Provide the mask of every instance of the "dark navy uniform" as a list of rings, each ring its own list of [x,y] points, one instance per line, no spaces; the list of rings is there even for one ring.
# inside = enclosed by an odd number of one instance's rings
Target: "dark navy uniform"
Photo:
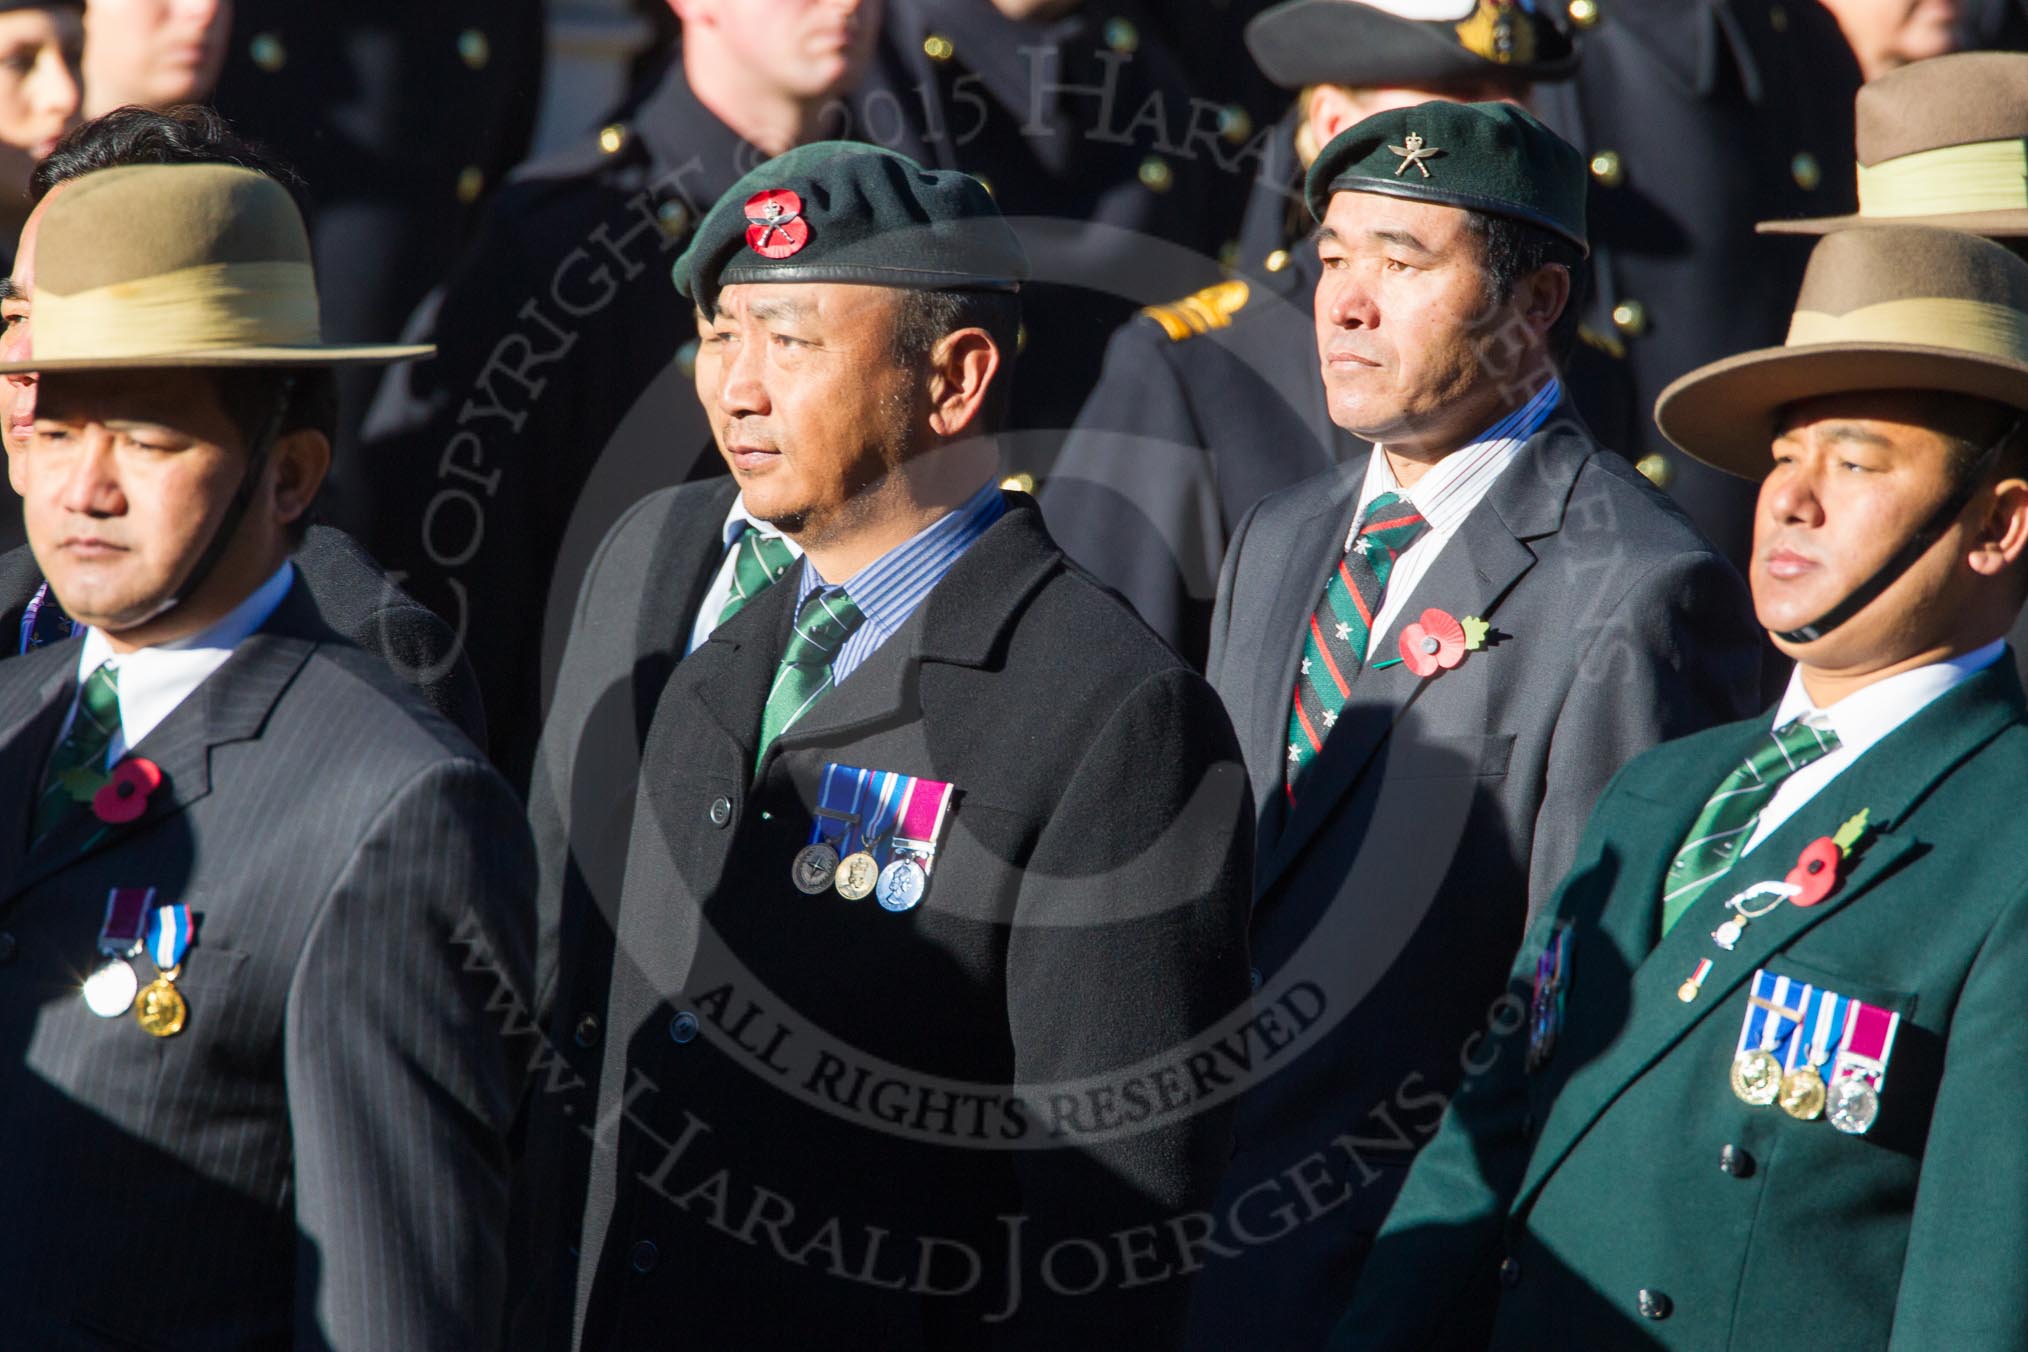
[[[240,130],[269,148],[304,177],[315,216],[316,262],[320,276],[331,281],[323,298],[323,332],[334,341],[364,341],[397,332],[424,294],[448,272],[473,225],[480,200],[526,152],[538,103],[544,34],[540,0],[367,0],[335,6],[305,5],[293,0],[238,0],[232,43],[215,102]],[[378,373],[341,373],[341,452],[352,442]]]
[[[1576,380],[1572,385],[1580,406],[1603,440],[1630,455],[1737,564],[1749,553],[1754,494],[1751,486],[1688,460],[1666,444],[1648,414],[1663,386],[1692,367],[1746,347],[1781,342],[1807,251],[1755,236],[1755,220],[1850,210],[1854,179],[1852,105],[1859,74],[1836,23],[1819,5],[1791,0],[1686,0],[1669,4],[1637,4],[1622,0],[1569,0],[1564,7],[1577,36],[1582,61],[1572,83],[1538,88],[1534,104],[1543,119],[1587,154],[1594,183],[1587,212],[1595,275],[1585,334],[1594,345],[1624,355],[1617,405],[1633,414],[1622,424]]]
[[[1150,307],[1123,328],[1110,344],[1101,377],[1039,498],[1053,532],[1068,553],[1122,593],[1148,623],[1196,667],[1203,667],[1220,562],[1235,527],[1257,501],[1364,451],[1367,444],[1336,426],[1329,418],[1309,306],[1321,268],[1314,246],[1274,254],[1261,280],[1231,280],[1170,305]]]
[[[850,133],[901,150],[931,167],[964,170],[986,181],[1002,211],[1017,225],[1036,275],[1022,295],[1027,338],[1015,374],[1013,423],[1023,429],[1067,429],[1096,377],[1107,338],[1139,305],[1217,281],[1215,255],[1226,234],[1212,209],[1214,182],[1243,157],[1214,101],[1193,103],[1182,66],[1160,40],[1159,26],[1132,0],[1087,4],[1057,21],[1018,23],[978,0],[890,0],[883,39]],[[1056,437],[1008,438],[1009,454],[1021,469],[1046,469]]]
[[[696,335],[692,307],[674,291],[669,272],[696,219],[760,156],[693,97],[677,65],[627,121],[516,172],[487,210],[474,246],[410,326],[440,346],[437,359],[389,375],[369,417],[363,454],[336,470],[339,492],[329,514],[355,530],[418,598],[440,611],[462,635],[484,690],[496,761],[513,782],[524,783],[540,723],[544,673],[553,670],[580,575],[596,543],[627,506],[654,488],[721,469],[690,375]]]

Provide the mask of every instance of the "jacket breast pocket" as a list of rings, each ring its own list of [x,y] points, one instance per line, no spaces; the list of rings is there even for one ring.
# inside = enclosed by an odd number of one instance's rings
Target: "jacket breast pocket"
[[[1765,970],[1909,1018],[1917,1011],[1917,996],[1873,977],[1844,973],[1787,953],[1773,955],[1764,965]]]
[[[1399,730],[1391,739],[1383,772],[1388,780],[1398,782],[1443,779],[1500,779],[1506,775],[1515,741],[1513,733],[1479,734],[1424,734],[1402,739]]]

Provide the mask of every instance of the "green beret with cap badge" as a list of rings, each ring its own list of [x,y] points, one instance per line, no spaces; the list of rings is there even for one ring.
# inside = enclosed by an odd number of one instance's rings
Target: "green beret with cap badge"
[[[919,289],[1016,291],[1029,272],[1025,252],[982,183],[961,172],[927,169],[900,153],[861,143],[821,142],[799,147],[755,167],[711,207],[673,269],[677,289],[710,316],[723,286],[759,282],[839,282]]]
[[[1463,104],[1434,101],[1375,114],[1338,135],[1320,153],[1306,179],[1306,198],[1312,215],[1321,223],[1336,192],[1363,192],[1436,203],[1520,220],[1557,234],[1586,250],[1586,164],[1579,151],[1530,114],[1508,103],[1491,102]]]

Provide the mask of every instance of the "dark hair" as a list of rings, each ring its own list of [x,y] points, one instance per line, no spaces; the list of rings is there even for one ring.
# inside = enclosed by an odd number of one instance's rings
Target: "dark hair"
[[[1590,282],[1590,273],[1584,253],[1568,239],[1543,228],[1514,218],[1475,212],[1468,213],[1469,227],[1481,240],[1489,301],[1497,306],[1510,300],[1517,284],[1543,267],[1553,265],[1566,268],[1571,278],[1570,294],[1562,311],[1547,333],[1548,354],[1560,366],[1566,363],[1576,341]]]
[[[895,362],[906,367],[924,361],[937,342],[951,333],[971,327],[985,331],[998,350],[1001,363],[981,406],[977,427],[985,436],[999,432],[1005,424],[1020,335],[1020,302],[1017,294],[996,291],[900,289],[892,345]]]
[[[250,456],[260,438],[271,429],[277,438],[299,430],[322,432],[327,442],[335,443],[338,423],[338,391],[334,373],[327,367],[285,368],[255,367],[251,368],[214,368],[210,370],[215,397],[240,434],[243,448]],[[292,544],[300,544],[314,513],[306,511],[287,528]]]
[[[305,208],[302,182],[296,173],[266,149],[234,132],[224,116],[203,105],[186,104],[158,110],[128,105],[73,127],[32,171],[30,200],[39,203],[55,186],[86,174],[115,167],[200,163],[234,164],[263,174],[285,185]]]

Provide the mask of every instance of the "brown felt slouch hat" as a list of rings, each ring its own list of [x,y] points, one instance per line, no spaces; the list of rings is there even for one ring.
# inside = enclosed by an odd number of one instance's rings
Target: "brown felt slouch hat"
[[[1707,464],[1754,481],[1768,473],[1777,413],[1788,404],[1825,395],[1878,390],[1930,390],[1976,397],[2028,411],[2028,265],[1992,241],[1956,231],[1916,226],[1877,226],[1829,233],[1814,246],[1784,346],[1751,351],[1707,365],[1680,378],[1664,390],[1655,409],[1659,427],[1676,446]]]
[[[93,173],[65,184],[46,206],[38,233],[31,359],[0,365],[0,373],[172,367],[312,367],[389,362],[431,355],[429,345],[341,345],[322,342],[319,304],[307,230],[286,188],[264,175],[226,164],[125,166]]]

